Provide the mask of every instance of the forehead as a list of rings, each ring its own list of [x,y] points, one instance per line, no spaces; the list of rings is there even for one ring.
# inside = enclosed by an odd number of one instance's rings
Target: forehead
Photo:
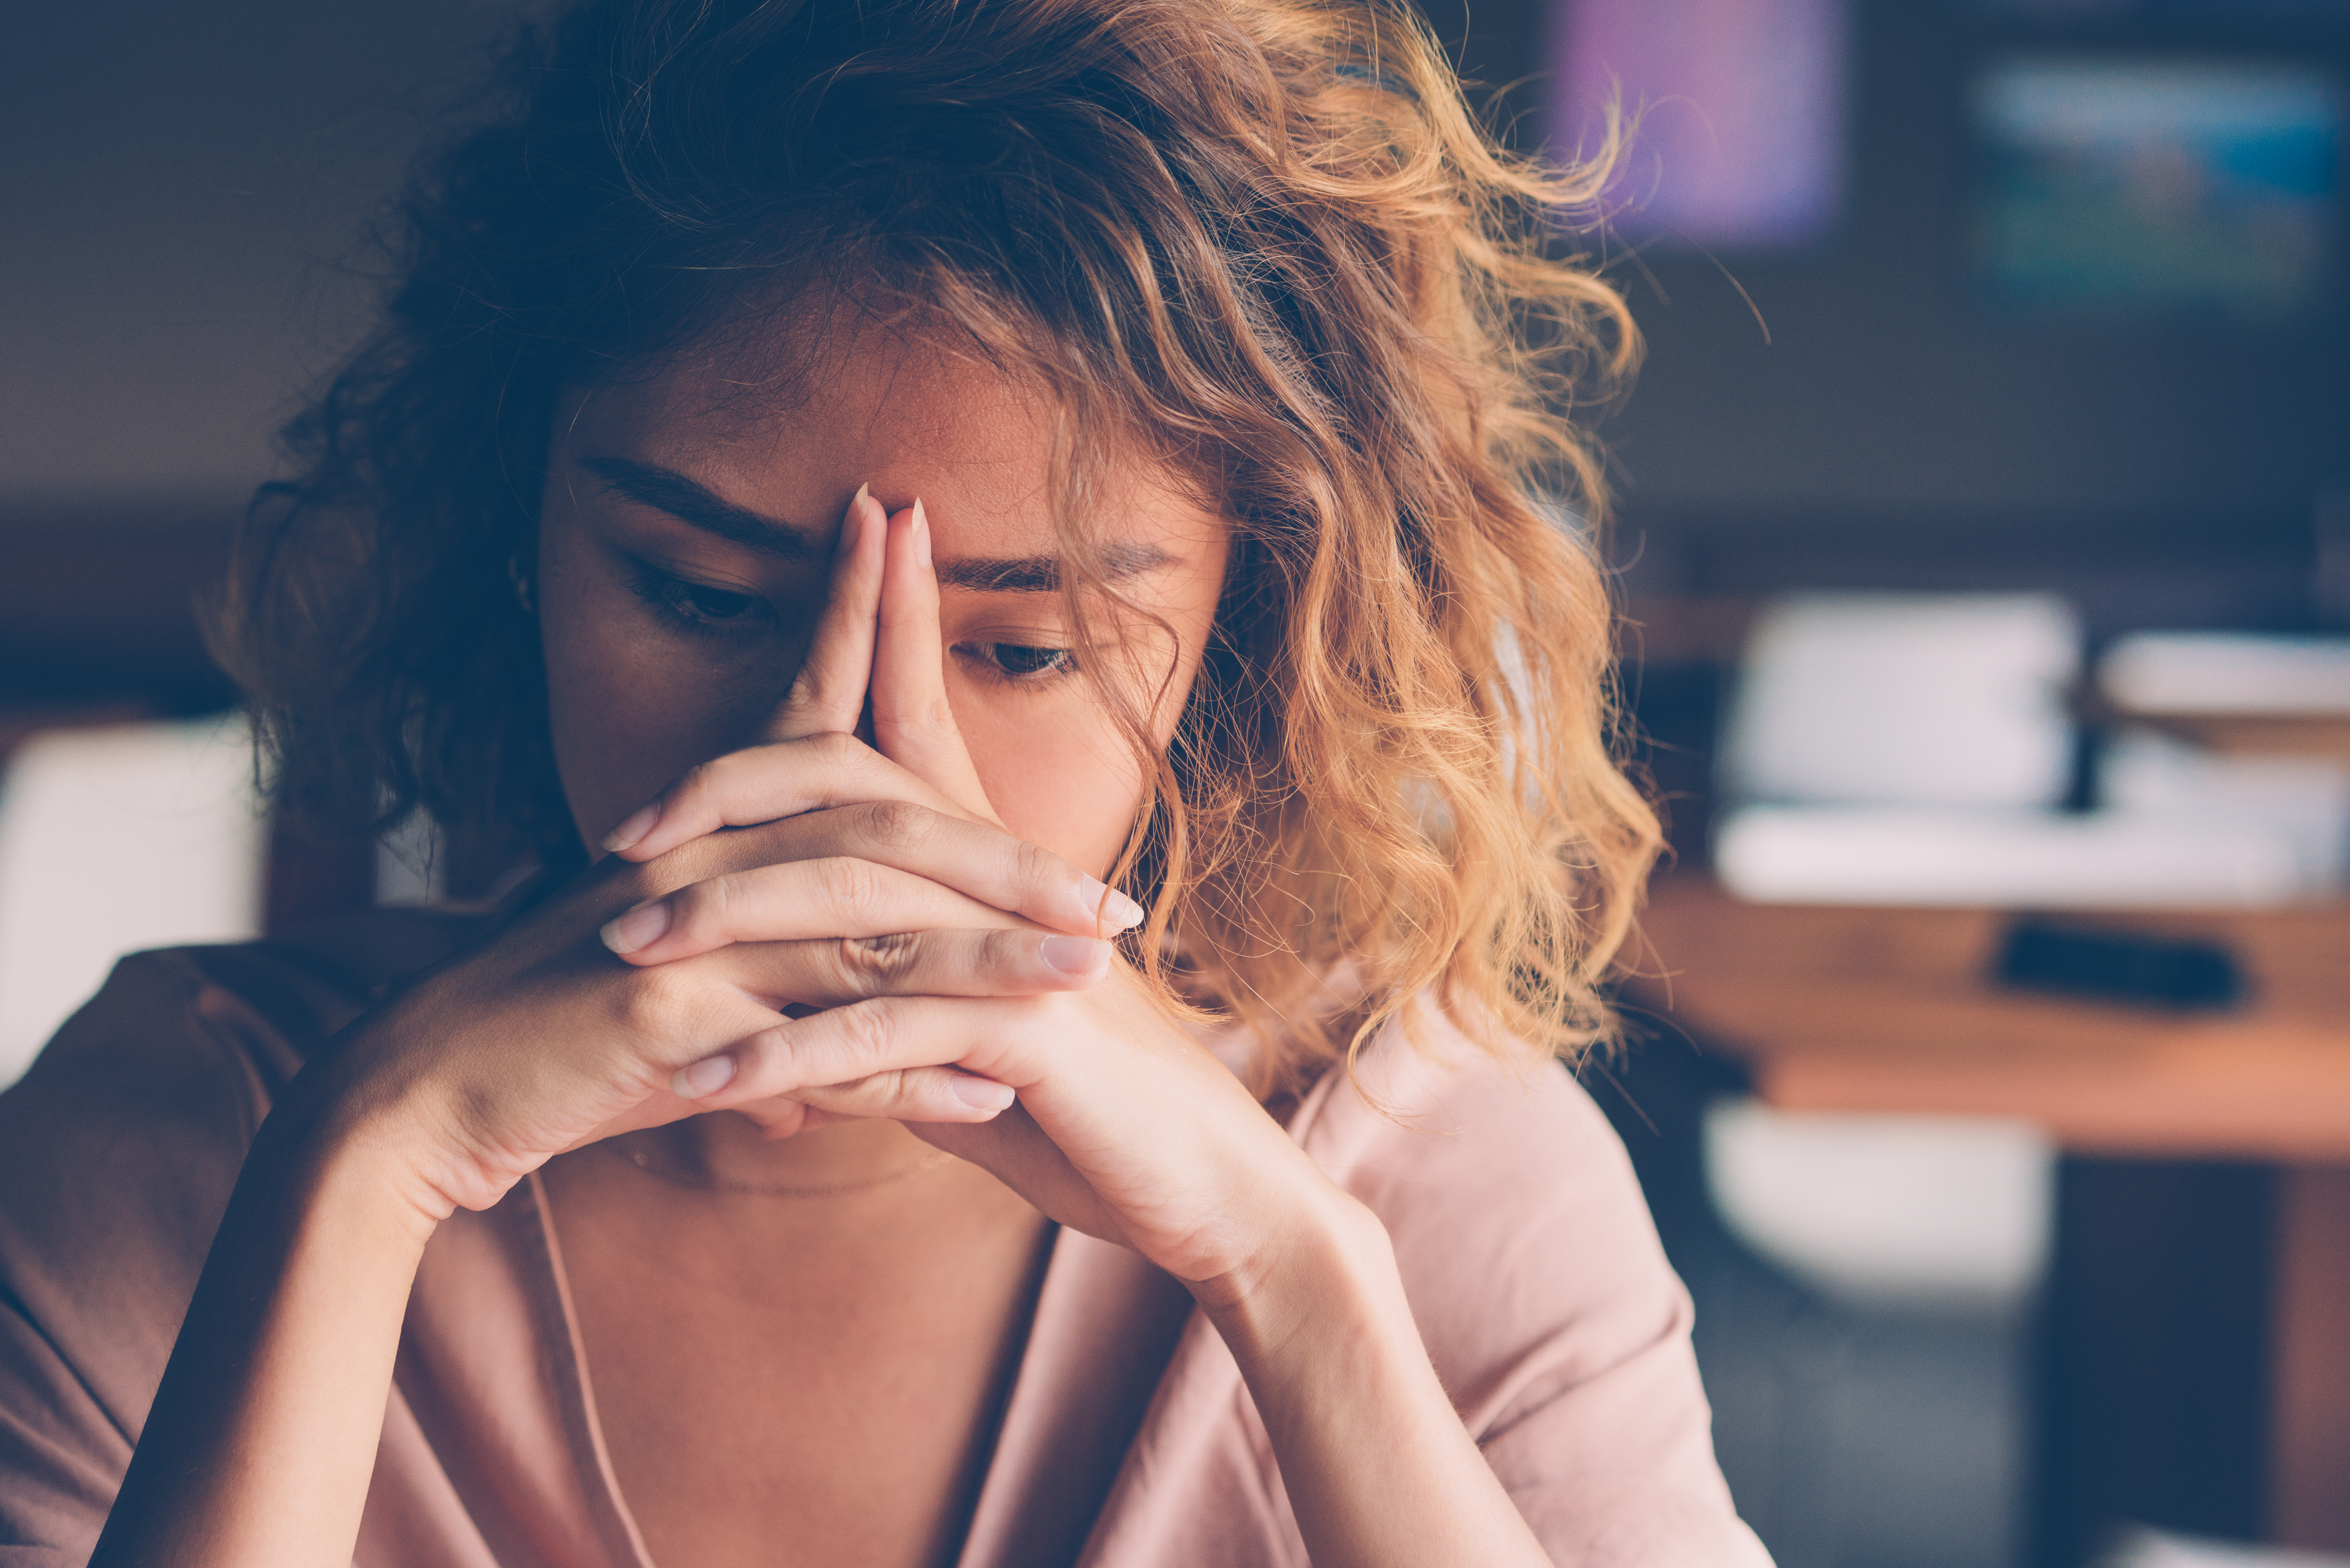
[[[556,447],[577,460],[618,456],[660,464],[690,476],[737,504],[806,526],[827,529],[860,483],[892,510],[921,498],[942,553],[1028,554],[1052,547],[1055,466],[1063,411],[1042,389],[931,339],[868,324],[825,328],[785,325],[755,338],[724,339],[623,379],[572,393],[559,409]],[[1221,521],[1171,471],[1126,452],[1111,452],[1098,474],[1104,537],[1114,539],[1221,530]]]

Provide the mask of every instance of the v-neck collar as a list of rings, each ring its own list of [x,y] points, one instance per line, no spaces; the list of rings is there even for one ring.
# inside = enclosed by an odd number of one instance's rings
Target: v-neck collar
[[[1055,1225],[1024,1341],[955,1568],[1027,1568],[1077,1560],[1195,1305],[1184,1286],[1130,1251]],[[619,1489],[599,1424],[583,1339],[544,1184],[535,1172],[516,1195],[516,1240],[529,1257],[549,1373],[575,1473],[613,1568],[656,1568]]]

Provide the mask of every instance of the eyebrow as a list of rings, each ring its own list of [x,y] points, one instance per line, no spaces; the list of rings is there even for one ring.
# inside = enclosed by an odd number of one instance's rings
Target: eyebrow
[[[582,464],[604,478],[614,491],[691,526],[767,556],[799,561],[817,560],[824,554],[819,541],[807,530],[730,503],[688,477],[662,467],[625,459],[596,457]]]
[[[730,503],[692,480],[664,467],[627,459],[587,459],[582,465],[604,478],[612,490],[699,530],[772,556],[800,561],[814,560],[823,554],[820,543],[809,531]],[[1063,576],[1059,559],[1052,555],[1009,557],[964,556],[938,563],[935,570],[941,586],[984,593],[1052,593],[1060,590]],[[1174,563],[1174,555],[1155,545],[1108,544],[1101,551],[1105,577],[1115,582],[1158,570]]]
[[[1057,556],[1037,556],[1019,557],[961,557],[938,564],[936,570],[940,585],[988,593],[1047,593],[1059,591],[1062,582],[1061,566]],[[1174,563],[1176,556],[1158,545],[1111,544],[1101,548],[1105,577],[1114,582],[1154,571]]]

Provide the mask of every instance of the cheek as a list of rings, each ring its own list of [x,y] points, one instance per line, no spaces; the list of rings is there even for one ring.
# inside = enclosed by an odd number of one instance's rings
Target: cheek
[[[638,603],[624,587],[551,563],[542,572],[540,605],[551,736],[559,775],[577,828],[590,845],[691,766],[733,749],[738,731],[755,725],[758,695],[744,693],[740,678],[715,678],[704,663],[682,658],[674,645],[646,634]]]
[[[1019,704],[957,702],[958,719],[982,784],[1008,829],[1094,875],[1105,875],[1121,851],[1142,797],[1145,774],[1124,732],[1103,710],[1080,698],[1028,699],[1040,711],[1023,715]]]
[[[950,697],[981,783],[1007,829],[1093,875],[1105,877],[1125,847],[1144,795],[1152,763],[1138,753],[1128,732],[1081,680],[1045,694],[1006,694],[950,676]],[[1147,656],[1125,675],[1137,695],[1155,689],[1162,694],[1151,722],[1160,746],[1170,738],[1198,673],[1198,650],[1207,637],[1212,617],[1212,582],[1196,604],[1173,610],[1180,649],[1170,671]]]

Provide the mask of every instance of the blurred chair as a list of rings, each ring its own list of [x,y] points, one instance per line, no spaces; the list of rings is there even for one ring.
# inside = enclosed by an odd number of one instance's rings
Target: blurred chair
[[[1901,1140],[1887,1119],[1826,1117],[1783,1117],[1753,1105],[1732,1062],[1678,1041],[1656,1038],[1591,1085],[1631,1154],[1669,1255],[1696,1303],[1695,1347],[1712,1408],[1715,1447],[1739,1507],[1783,1568],[2021,1568],[2028,1560],[2033,1319],[2049,1220],[2035,1198],[2048,1177],[2034,1139],[2010,1123],[1991,1123],[1983,1141],[1936,1118],[1913,1160],[1873,1160],[1871,1144]],[[1966,1200],[1975,1185],[1989,1189],[1981,1206]]]
[[[1906,1307],[2008,1316],[2026,1308],[2044,1272],[2049,1249],[2054,1151],[2050,1139],[2028,1124],[1999,1118],[1778,1112],[1752,1100],[1721,1100],[1710,1106],[1704,1132],[1711,1196],[1732,1234],[1814,1289],[1859,1307]]]
[[[240,717],[37,732],[9,755],[0,779],[0,1085],[15,1081],[55,1029],[101,985],[118,956],[129,951],[172,944],[246,940],[261,931],[268,833],[254,793],[249,731]]]
[[[1707,1209],[1723,1236],[1690,1281],[1700,1298],[1700,1353],[1716,1397],[1725,1469],[1784,1568],[1982,1568],[2020,1562],[2026,1552],[2033,1316],[2051,1245],[2054,1154],[2046,1137],[2012,1120],[1782,1114],[1743,1096],[1713,1096],[1697,1128]],[[2137,858],[2130,846],[2077,845],[2079,821],[2059,813],[2074,790],[2077,747],[2070,700],[2080,677],[2082,632],[2069,606],[2050,595],[1799,594],[1764,607],[1752,630],[1718,750],[1716,870],[1744,898],[1836,904],[2001,900],[2033,876],[2072,885]]]

